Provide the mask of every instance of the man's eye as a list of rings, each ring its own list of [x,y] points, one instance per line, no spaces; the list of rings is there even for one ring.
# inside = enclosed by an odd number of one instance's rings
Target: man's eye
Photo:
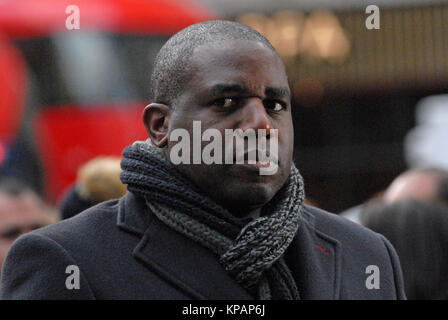
[[[267,108],[274,111],[279,111],[285,108],[283,104],[277,101],[271,100],[264,102],[266,108]]]
[[[14,239],[20,235],[21,231],[22,230],[18,227],[10,227],[0,233],[0,238],[7,239]]]
[[[223,98],[215,101],[214,104],[215,105],[222,108],[227,108],[232,106],[236,103],[235,99],[231,98]]]

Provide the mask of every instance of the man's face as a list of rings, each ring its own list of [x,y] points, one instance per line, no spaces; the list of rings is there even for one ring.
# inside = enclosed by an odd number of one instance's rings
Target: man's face
[[[26,193],[20,196],[14,197],[0,192],[0,271],[3,262],[9,249],[12,244],[19,236],[32,230],[43,226],[49,224],[49,218],[45,213],[39,200],[34,194]]]
[[[246,164],[182,164],[177,167],[200,188],[218,202],[238,216],[243,216],[269,202],[284,184],[289,175],[293,152],[293,127],[291,115],[290,92],[283,62],[272,50],[260,42],[235,40],[207,44],[196,48],[192,57],[193,69],[193,77],[182,94],[176,100],[168,125],[168,135],[176,128],[185,128],[193,138],[193,121],[201,121],[201,132],[211,128],[217,129],[224,139],[226,129],[256,130],[263,129],[268,133],[270,129],[278,129],[278,169],[274,175],[261,175],[256,167]],[[177,142],[168,141],[168,156],[171,149]],[[203,147],[210,142],[201,142]]]

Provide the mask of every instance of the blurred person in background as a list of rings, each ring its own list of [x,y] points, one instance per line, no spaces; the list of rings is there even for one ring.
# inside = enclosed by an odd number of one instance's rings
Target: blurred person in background
[[[448,94],[440,94],[426,97],[420,100],[416,106],[415,115],[415,127],[409,130],[404,138],[403,145],[403,155],[408,166],[408,170],[404,171],[391,182],[386,190],[381,191],[379,196],[375,196],[363,203],[340,212],[340,215],[356,223],[360,223],[360,215],[364,208],[372,201],[383,200],[389,203],[405,199],[411,198],[448,203]]]
[[[340,213],[340,215],[361,224],[363,210],[372,204],[383,201],[386,203],[392,203],[407,199],[416,199],[448,205],[448,170],[437,167],[429,167],[425,168],[420,168],[410,169],[397,176],[386,189],[364,203]]]
[[[440,94],[428,96],[420,100],[416,107],[415,114],[415,127],[409,130],[404,139],[404,154],[406,162],[410,168],[436,167],[448,170],[448,94]]]
[[[448,299],[448,251],[448,207],[438,203],[408,198],[392,203],[379,203],[366,207],[363,211],[361,221],[363,225],[385,236],[392,244],[396,250],[400,260],[403,272],[406,295],[408,299]]]
[[[407,199],[419,199],[434,202],[441,202],[448,206],[448,170],[440,168],[432,167],[430,168],[423,168],[411,169],[403,173],[396,178],[385,191],[382,200],[389,203]]]
[[[60,213],[61,219],[67,219],[72,217],[90,207],[104,201],[120,198],[126,193],[126,186],[121,182],[120,177],[121,170],[120,163],[121,159],[117,157],[96,157],[79,168],[76,183],[68,190],[60,205]]]
[[[23,183],[18,180],[10,178],[5,178],[0,181],[0,269],[8,251],[14,240],[23,234],[33,230],[50,224],[56,221],[55,217],[53,216],[40,198],[33,190]]]

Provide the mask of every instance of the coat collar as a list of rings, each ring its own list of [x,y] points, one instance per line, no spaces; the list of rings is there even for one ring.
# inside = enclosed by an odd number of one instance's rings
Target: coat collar
[[[249,300],[254,298],[232,278],[228,274],[222,267],[214,253],[168,227],[156,217],[146,205],[143,200],[129,192],[119,201],[117,226],[121,229],[136,235],[141,238],[133,253],[134,257],[140,261],[147,267],[171,284],[177,287],[193,299],[224,300]]]
[[[143,236],[145,231],[149,226],[151,213],[149,209],[143,201],[139,199],[132,193],[128,191],[119,201],[118,209],[117,224],[119,228],[125,231],[141,236]]]
[[[123,230],[137,235],[141,239],[133,252],[133,256],[165,280],[183,291],[194,299],[223,300],[240,300],[253,299],[245,289],[229,276],[219,263],[218,259],[214,253],[173,230],[157,219],[141,199],[129,192],[120,200],[117,225]],[[316,228],[316,218],[311,209],[305,205],[303,220],[296,236],[285,254],[285,258],[298,285],[299,291],[302,299],[338,299],[340,286],[340,254],[341,250],[339,242]]]

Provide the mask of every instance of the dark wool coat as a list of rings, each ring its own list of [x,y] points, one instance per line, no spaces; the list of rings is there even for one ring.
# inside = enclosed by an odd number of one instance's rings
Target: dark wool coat
[[[245,290],[229,276],[219,263],[216,255],[209,250],[166,226],[152,214],[141,199],[128,192],[123,198],[99,204],[72,218],[32,232],[18,238],[10,250],[3,266],[0,288],[0,298],[5,299],[253,299]],[[345,219],[306,205],[302,223],[295,238],[285,254],[285,259],[297,284],[302,299],[405,299],[399,259],[390,243],[382,236]],[[370,265],[378,266],[378,289],[365,285],[372,280],[366,270]],[[75,272],[71,269],[73,265],[79,269],[79,289],[73,288]]]

